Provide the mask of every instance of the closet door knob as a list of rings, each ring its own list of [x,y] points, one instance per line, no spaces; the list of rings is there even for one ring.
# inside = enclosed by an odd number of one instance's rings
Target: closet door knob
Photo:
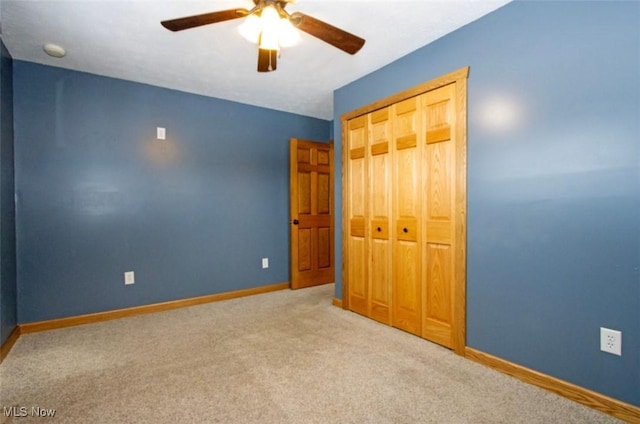
[[[298,225],[299,224],[299,220],[297,219],[295,219],[291,222],[295,225]]]
[[[377,227],[377,232],[381,232],[381,227]]]
[[[408,233],[408,229],[405,227],[404,229],[403,227],[403,232],[406,233]]]

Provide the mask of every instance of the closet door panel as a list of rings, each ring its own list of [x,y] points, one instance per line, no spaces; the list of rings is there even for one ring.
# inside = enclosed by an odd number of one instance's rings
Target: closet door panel
[[[392,251],[389,230],[389,224],[391,213],[391,158],[389,146],[391,139],[391,125],[389,117],[389,107],[373,112],[369,115],[370,153],[369,159],[370,167],[369,187],[370,205],[369,211],[370,217],[370,269],[369,277],[371,294],[370,311],[370,317],[381,322],[391,324],[391,257]]]
[[[390,261],[386,259],[391,256],[390,244],[388,239],[373,238],[371,241],[371,265],[370,272],[371,296],[370,317],[378,321],[389,324],[390,322],[390,306],[391,302],[390,281],[389,275],[391,274]]]
[[[420,288],[417,282],[420,282],[420,255],[415,242],[401,241],[396,242],[394,248],[394,263],[393,300],[393,326],[419,336],[420,332],[420,306],[422,301]]]
[[[393,131],[394,181],[392,190],[394,198],[393,217],[394,221],[393,268],[393,281],[392,325],[414,334],[421,334],[421,305],[422,301],[421,278],[421,248],[419,240],[419,219],[421,206],[420,179],[421,146],[418,142],[419,128],[419,118],[417,98],[412,98],[393,105]]]
[[[425,166],[424,170],[425,192],[424,204],[425,218],[424,285],[426,289],[423,300],[423,337],[448,347],[453,347],[453,327],[455,259],[454,232],[455,172],[455,140],[454,85],[448,85],[425,94],[421,96],[425,134]]]
[[[453,318],[452,309],[452,292],[451,287],[453,258],[450,245],[431,243],[426,243],[426,260],[425,273],[428,277],[425,294],[426,299],[425,310],[426,317],[423,336],[428,339],[451,348],[451,323]]]
[[[349,222],[347,248],[348,252],[348,267],[349,307],[352,311],[368,316],[369,302],[369,296],[367,264],[366,218],[367,208],[368,172],[366,158],[367,136],[366,116],[349,120],[347,132],[348,148],[348,159],[347,168],[349,184],[349,189],[347,194]]]

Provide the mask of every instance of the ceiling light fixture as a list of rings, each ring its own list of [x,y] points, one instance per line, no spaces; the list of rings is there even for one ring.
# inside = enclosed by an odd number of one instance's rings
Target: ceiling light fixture
[[[44,44],[43,49],[49,56],[57,58],[61,58],[65,56],[66,54],[66,50],[62,47],[58,45],[49,43],[49,44]]]
[[[269,50],[278,50],[282,47],[287,47],[295,45],[299,40],[300,37],[298,32],[290,21],[290,16],[280,7],[279,3],[272,1],[261,1],[250,13],[242,24],[238,28],[241,35],[250,42],[258,45],[260,49]]]
[[[300,12],[289,13],[285,10],[286,6],[295,0],[253,0],[255,6],[250,10],[242,8],[231,9],[161,21],[162,26],[169,30],[174,32],[235,19],[244,18],[245,22],[238,28],[240,34],[249,41],[258,46],[258,72],[270,72],[276,69],[279,51],[281,47],[288,47],[297,43],[300,37],[299,31],[305,32],[349,54],[355,54],[363,47],[365,40],[339,28]]]

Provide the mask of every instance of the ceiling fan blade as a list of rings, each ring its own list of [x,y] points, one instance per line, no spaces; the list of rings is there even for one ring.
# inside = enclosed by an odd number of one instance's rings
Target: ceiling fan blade
[[[277,60],[277,55],[278,51],[276,50],[258,49],[258,64],[257,68],[258,72],[270,72],[276,70]]]
[[[249,11],[243,8],[236,8],[238,9],[233,9],[197,15],[191,16],[170,20],[162,21],[161,24],[166,28],[172,31],[179,31],[192,28],[239,18],[247,16]]]
[[[291,15],[291,22],[299,29],[350,54],[354,54],[358,52],[365,43],[364,39],[312,17],[299,12],[296,12]]]

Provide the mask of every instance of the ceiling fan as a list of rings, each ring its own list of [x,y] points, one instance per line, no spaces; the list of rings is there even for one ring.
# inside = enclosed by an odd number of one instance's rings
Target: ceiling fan
[[[244,37],[258,45],[258,72],[268,72],[275,71],[278,53],[280,46],[292,45],[299,36],[297,30],[303,31],[350,54],[355,54],[364,46],[365,40],[348,32],[300,12],[288,13],[284,7],[295,0],[253,0],[255,6],[250,10],[243,8],[231,9],[174,19],[162,21],[161,25],[172,31],[178,31],[220,22],[241,18],[246,18],[239,30]]]

